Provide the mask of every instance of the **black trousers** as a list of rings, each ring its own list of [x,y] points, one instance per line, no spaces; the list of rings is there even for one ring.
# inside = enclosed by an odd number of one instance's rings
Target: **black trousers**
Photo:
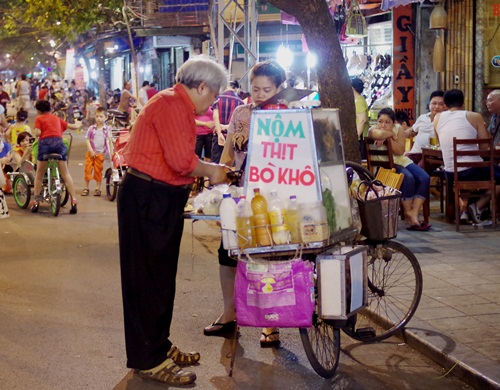
[[[184,223],[182,214],[189,195],[189,189],[177,187],[168,187],[158,183],[150,182],[127,173],[118,193],[118,219],[120,258],[126,348],[127,358],[127,367],[137,369],[151,369],[166,360],[166,355],[172,344],[169,339],[176,287],[176,277],[179,253]]]

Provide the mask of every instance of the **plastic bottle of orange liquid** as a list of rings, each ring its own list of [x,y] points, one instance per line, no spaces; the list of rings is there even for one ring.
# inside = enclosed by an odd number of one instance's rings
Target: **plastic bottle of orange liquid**
[[[260,188],[254,188],[254,196],[251,202],[251,206],[253,214],[253,221],[255,228],[256,239],[257,245],[262,246],[268,246],[272,245],[271,231],[269,225],[270,225],[268,211],[267,202],[264,196],[260,192]]]
[[[299,208],[296,196],[291,194],[289,201],[287,212],[287,217],[288,227],[290,231],[291,239],[291,243],[300,243],[299,222]]]
[[[240,249],[250,248],[256,246],[255,237],[255,233],[252,221],[252,212],[249,204],[246,200],[246,196],[241,196],[239,201],[237,205],[236,224],[237,235],[238,245]]]

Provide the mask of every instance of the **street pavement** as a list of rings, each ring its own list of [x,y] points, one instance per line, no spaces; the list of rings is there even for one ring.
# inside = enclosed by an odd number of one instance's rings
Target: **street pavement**
[[[198,376],[196,388],[207,389],[460,389],[469,387],[452,376],[456,374],[477,389],[500,388],[500,283],[498,231],[468,227],[458,234],[454,230],[454,226],[441,222],[441,216],[434,211],[431,232],[408,232],[402,226],[397,239],[415,252],[423,269],[424,287],[422,300],[402,339],[393,338],[378,344],[355,343],[342,333],[342,350],[339,368],[334,378],[326,381],[316,375],[306,359],[296,329],[281,330],[282,346],[279,350],[263,350],[258,347],[259,329],[242,328],[237,350],[233,378],[228,377],[230,344],[228,339],[203,336],[202,329],[218,316],[221,306],[216,255],[219,236],[217,227],[210,221],[186,222],[181,250],[172,338],[182,349],[201,351],[202,363],[192,369]],[[63,208],[59,217],[51,217],[47,205],[42,205],[39,215],[33,215],[27,210],[19,210],[10,195],[8,201],[12,216],[0,222],[0,389],[158,389],[166,387],[137,379],[125,365],[117,241],[115,204],[98,197],[79,197],[79,213],[70,216],[68,207]],[[83,187],[84,135],[75,133],[70,169],[78,189]],[[412,348],[422,351],[445,368],[437,370],[431,362],[415,353]]]

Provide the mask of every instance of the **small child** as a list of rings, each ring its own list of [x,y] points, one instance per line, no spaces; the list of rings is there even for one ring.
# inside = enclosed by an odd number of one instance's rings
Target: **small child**
[[[109,147],[111,140],[111,128],[105,124],[107,117],[107,110],[103,107],[97,107],[95,115],[96,124],[89,127],[86,136],[87,150],[85,159],[84,176],[86,187],[82,192],[81,196],[88,196],[90,180],[94,179],[96,182],[96,188],[94,192],[94,196],[101,196],[101,184],[102,180],[103,164],[105,157],[109,158],[110,154]]]
[[[30,126],[26,124],[28,117],[28,112],[21,107],[16,114],[16,123],[9,127],[6,133],[6,140],[13,146],[17,145],[17,138],[20,133],[25,132],[32,133]]]

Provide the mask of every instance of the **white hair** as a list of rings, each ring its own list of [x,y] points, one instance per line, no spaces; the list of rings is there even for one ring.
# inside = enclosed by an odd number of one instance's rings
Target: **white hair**
[[[229,79],[229,75],[226,69],[223,65],[219,64],[213,59],[205,55],[200,55],[189,58],[178,70],[176,76],[176,82],[183,84],[189,88],[196,88],[203,82],[214,92],[221,93],[226,89]]]

